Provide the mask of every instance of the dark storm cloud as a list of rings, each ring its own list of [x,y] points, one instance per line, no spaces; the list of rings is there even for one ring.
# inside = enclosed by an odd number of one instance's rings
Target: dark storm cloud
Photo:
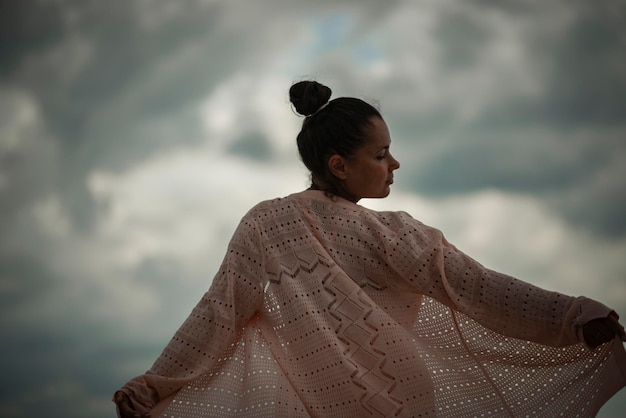
[[[90,121],[98,110],[116,102],[118,96],[129,90],[135,90],[156,72],[164,61],[191,40],[196,39],[208,42],[207,48],[211,47],[210,33],[215,27],[215,15],[213,8],[207,7],[194,14],[193,3],[188,3],[184,19],[174,19],[143,29],[140,24],[142,9],[134,6],[139,3],[115,0],[105,3],[92,1],[82,2],[9,2],[4,19],[11,21],[3,48],[9,50],[2,60],[5,80],[26,89],[39,99],[49,121],[56,129],[60,139],[70,148],[81,141]],[[224,47],[225,59],[190,68],[146,93],[131,109],[134,113],[130,116],[162,115],[202,95],[205,90],[197,87],[206,85],[206,80],[212,75],[224,72],[231,45],[223,45],[224,39],[218,39]],[[69,69],[75,50],[68,50],[67,62],[55,61],[55,53],[71,47],[74,39],[82,41],[87,49],[88,57],[71,79],[64,81],[63,73]]]
[[[59,195],[64,215],[87,233],[94,218],[96,207],[86,187],[86,176],[97,167],[122,168],[150,155],[155,149],[179,146],[187,141],[197,141],[199,136],[185,110],[204,96],[211,87],[211,78],[226,74],[230,61],[239,53],[236,33],[230,38],[211,36],[217,14],[209,7],[195,14],[190,2],[184,19],[174,19],[144,30],[138,23],[142,10],[125,1],[97,2],[3,1],[0,5],[0,94],[2,134],[17,136],[12,142],[4,135],[1,139],[0,156],[3,185],[0,189],[0,263],[2,331],[1,368],[10,378],[0,386],[0,415],[8,417],[57,417],[110,416],[113,410],[110,398],[113,389],[128,377],[128,371],[117,365],[125,360],[144,369],[150,366],[145,360],[153,358],[163,343],[134,342],[111,345],[112,340],[120,341],[120,326],[72,311],[86,301],[73,299],[73,295],[100,300],[98,288],[84,290],[89,277],[58,277],[49,261],[49,248],[61,247],[69,237],[42,243],[36,227],[23,228],[23,222],[36,202],[48,195]],[[208,51],[223,48],[220,60],[209,59],[205,53],[187,61],[190,65],[169,73],[163,67],[193,40],[204,43]],[[148,273],[152,281],[157,280],[156,269],[144,263],[134,275],[139,282]],[[53,296],[67,292],[66,304],[55,308]],[[32,116],[23,126],[15,126],[25,112]],[[71,280],[78,280],[82,290],[77,292]],[[173,128],[177,124],[186,125],[186,130]],[[167,138],[168,130],[178,133]],[[181,278],[181,272],[168,271]]]
[[[442,51],[441,64],[446,71],[453,72],[464,68],[476,66],[479,59],[480,52],[492,34],[486,26],[481,26],[478,22],[474,21],[460,11],[444,13],[440,22],[433,32],[433,36],[443,46]]]
[[[403,167],[409,172],[407,186],[424,194],[443,196],[489,189],[497,189],[534,195],[542,198],[573,224],[610,237],[620,237],[626,235],[626,222],[623,217],[626,207],[626,200],[620,197],[626,189],[626,176],[617,166],[626,164],[626,62],[624,58],[626,18],[605,5],[586,5],[565,32],[549,43],[541,44],[540,39],[529,41],[535,56],[547,62],[545,88],[540,96],[504,97],[473,121],[458,124],[453,113],[440,109],[424,117],[402,116],[402,110],[390,118],[396,134],[409,144],[398,145],[414,155],[417,164]],[[488,37],[485,29],[465,17],[446,14],[435,32],[442,41],[444,66],[452,72],[477,65],[476,53]],[[599,177],[605,177],[599,185],[595,179]]]
[[[40,330],[38,333],[18,334],[14,332],[4,336],[0,354],[4,359],[2,369],[11,380],[4,379],[0,387],[0,411],[3,417],[87,417],[105,417],[114,415],[114,409],[111,402],[112,389],[127,378],[127,373],[118,365],[121,358],[146,368],[150,365],[145,359],[153,358],[160,348],[160,344],[141,343],[126,344],[122,342],[112,346],[108,339],[98,335],[98,329],[94,327],[88,332],[77,332],[68,327],[65,332]]]
[[[93,219],[95,207],[85,186],[86,175],[95,168],[118,169],[130,166],[158,149],[177,147],[202,140],[197,120],[191,120],[186,111],[212,89],[211,81],[228,73],[231,62],[245,52],[236,33],[216,33],[217,9],[201,2],[188,2],[183,10],[184,18],[172,18],[146,28],[139,24],[143,14],[151,11],[137,7],[138,3],[122,1],[102,2],[37,2],[3,1],[1,57],[0,68],[2,73],[1,84],[26,93],[35,103],[47,131],[41,133],[42,137],[57,144],[63,163],[56,167],[56,187],[51,190],[63,195],[62,201],[72,220],[79,227],[88,228]],[[183,56],[186,65],[169,72],[167,67],[192,44],[201,45],[196,56]],[[175,125],[176,134],[165,138],[157,132],[146,132],[142,127],[168,126]],[[220,60],[209,53],[219,51]],[[48,168],[43,164],[38,172],[45,172]],[[5,201],[15,201],[10,194]]]
[[[40,2],[13,0],[5,0],[0,5],[0,73],[3,77],[7,77],[18,71],[20,63],[29,55],[44,51],[48,46],[53,45],[62,38],[63,27],[62,18],[63,7],[58,3],[38,1]]]
[[[626,126],[626,60],[624,53],[626,46],[626,14],[607,6],[614,2],[586,4],[577,20],[565,36],[557,52],[547,100],[544,108],[550,119],[571,126],[600,126],[613,125]]]
[[[626,222],[623,218],[626,202],[621,196],[626,188],[625,171],[618,168],[625,165],[626,146],[621,135],[626,131],[617,133],[607,132],[555,134],[543,129],[520,129],[519,133],[509,128],[502,130],[474,129],[468,128],[461,132],[451,131],[440,134],[446,138],[438,141],[449,141],[455,145],[447,147],[438,147],[421,158],[415,155],[421,163],[406,167],[409,184],[421,193],[438,196],[472,193],[478,190],[497,189],[529,194],[541,198],[552,205],[556,211],[577,226],[583,226],[597,233],[611,237],[623,236],[626,232]],[[414,152],[418,154],[426,147],[417,145]],[[597,178],[602,178],[602,184],[597,183]]]
[[[53,281],[49,276],[48,270],[41,260],[24,255],[11,256],[3,253],[0,257],[0,279],[4,284],[0,297],[0,305],[4,314],[0,320],[0,322],[3,326],[9,326],[20,320],[16,316],[24,301],[34,297],[38,293],[44,293],[49,290],[54,286]],[[0,361],[5,362],[10,362],[11,360],[5,357],[0,357]],[[19,281],[13,280],[19,277]]]
[[[626,126],[626,60],[623,55],[626,45],[626,14],[617,12],[608,6],[617,2],[586,3],[566,32],[559,36],[559,40],[549,46],[542,44],[540,39],[533,40],[533,51],[538,57],[548,58],[550,68],[542,97],[533,100],[512,102],[503,106],[487,116],[491,123],[497,123],[500,118],[515,124],[517,118],[519,123],[530,124],[544,123],[558,129],[569,129],[577,127],[591,128],[613,126]]]
[[[55,288],[57,279],[42,261],[32,257],[3,255],[0,259],[0,279],[4,285],[0,294],[2,341],[0,348],[0,368],[11,379],[4,379],[0,385],[0,415],[7,417],[52,416],[59,414],[66,416],[78,416],[79,411],[72,407],[73,397],[86,395],[98,390],[99,379],[86,379],[90,370],[99,369],[103,371],[102,363],[96,358],[98,350],[85,350],[95,339],[92,332],[80,336],[69,321],[55,324],[45,317],[38,319],[37,307],[41,297]],[[90,360],[90,367],[85,367]],[[12,284],[6,289],[7,283]]]
[[[270,143],[266,137],[260,133],[250,132],[245,134],[244,134],[236,140],[231,143],[228,149],[229,152],[259,161],[269,161],[272,156],[272,148]]]

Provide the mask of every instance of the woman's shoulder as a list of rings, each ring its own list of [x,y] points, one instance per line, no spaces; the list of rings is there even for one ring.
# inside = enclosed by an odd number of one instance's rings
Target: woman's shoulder
[[[268,220],[275,217],[287,218],[291,215],[299,216],[306,212],[308,217],[336,217],[340,219],[350,219],[354,221],[383,227],[398,230],[410,225],[419,227],[425,225],[405,211],[377,211],[337,197],[326,195],[323,191],[313,190],[307,190],[282,197],[278,197],[262,201],[253,206],[244,217],[244,219]]]
[[[292,209],[296,203],[294,197],[298,195],[297,193],[286,196],[273,198],[261,201],[250,208],[243,218],[244,219],[251,219],[272,217],[272,215],[285,214]]]
[[[319,205],[338,208],[339,207],[347,207],[351,206],[358,207],[355,204],[348,202],[343,199],[325,195],[324,192],[316,190],[306,190],[279,197],[277,197],[261,201],[255,205],[246,213],[245,217],[255,217],[261,215],[267,215],[273,212],[284,212],[296,207],[305,207],[315,205]]]
[[[377,211],[371,210],[371,213],[374,218],[383,225],[392,230],[397,231],[401,230],[407,227],[424,227],[425,225],[407,212],[402,210],[396,211]]]

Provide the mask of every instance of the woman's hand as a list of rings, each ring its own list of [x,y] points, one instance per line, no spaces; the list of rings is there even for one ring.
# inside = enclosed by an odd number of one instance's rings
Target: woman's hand
[[[626,341],[626,333],[623,326],[618,322],[619,316],[613,312],[607,317],[594,319],[584,324],[582,328],[583,336],[586,343],[589,347],[594,348],[612,340],[617,336],[623,341]]]
[[[118,418],[149,418],[150,415],[147,413],[143,413],[136,410],[133,406],[129,396],[125,393],[121,391],[117,391],[114,396],[114,400],[116,405],[117,414]]]

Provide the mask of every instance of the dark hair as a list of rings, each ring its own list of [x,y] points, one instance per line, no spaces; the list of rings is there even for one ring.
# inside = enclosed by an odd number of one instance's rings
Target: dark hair
[[[290,100],[299,114],[306,116],[301,129],[297,137],[297,143],[300,156],[304,164],[311,171],[312,187],[343,197],[347,196],[341,181],[332,174],[328,167],[328,160],[334,153],[346,158],[351,158],[357,149],[364,145],[365,139],[365,127],[370,126],[372,117],[382,117],[379,111],[371,105],[360,99],[348,97],[342,97],[328,101],[331,95],[331,89],[315,81],[301,81],[292,85],[289,91]]]

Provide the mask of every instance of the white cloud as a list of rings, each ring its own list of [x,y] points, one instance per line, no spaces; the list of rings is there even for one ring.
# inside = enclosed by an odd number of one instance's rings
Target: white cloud
[[[247,72],[238,72],[218,86],[203,102],[199,109],[199,113],[207,140],[207,144],[213,153],[223,151],[235,139],[250,130],[261,132],[272,145],[279,157],[297,163],[295,150],[296,136],[300,128],[302,121],[291,109],[287,93],[292,81],[289,77],[272,75],[271,71],[272,63],[269,63],[267,73],[255,74]]]
[[[4,88],[0,88],[0,156],[13,151],[20,147],[20,144],[32,136],[38,125],[40,116],[35,101],[28,95],[24,92],[16,89]]]
[[[565,3],[558,3],[545,7],[530,7],[513,12],[496,7],[492,8],[474,3],[453,1],[433,2],[404,2],[396,5],[372,25],[358,28],[359,40],[350,39],[343,51],[354,51],[366,44],[373,46],[380,54],[370,67],[359,65],[356,70],[346,61],[342,68],[350,68],[348,77],[353,79],[352,84],[369,95],[383,99],[386,108],[407,109],[412,113],[423,114],[444,109],[451,110],[460,122],[472,121],[486,111],[500,106],[503,98],[514,97],[537,97],[545,92],[546,75],[550,69],[551,47],[575,19],[575,11]],[[446,50],[458,47],[453,56],[473,54],[472,62],[454,69],[445,60]],[[484,37],[470,38],[463,29],[484,33]],[[442,38],[441,29],[459,31],[450,38]],[[317,65],[321,69],[327,63],[323,62]]]
[[[3,217],[0,221],[3,226],[3,240],[0,240],[0,247],[4,246],[13,247],[10,237],[22,241],[16,233],[15,217],[19,217],[24,206],[28,206],[50,187],[58,167],[59,157],[59,149],[50,136],[45,135],[46,127],[40,108],[34,97],[23,89],[0,86],[0,162],[0,191],[2,198]]]
[[[284,171],[217,152],[208,147],[203,149],[189,149],[157,156],[123,173],[94,172],[89,179],[89,187],[99,205],[98,227],[91,244],[104,254],[105,269],[112,271],[126,271],[126,276],[148,260],[170,260],[180,266],[185,277],[172,277],[170,283],[144,283],[140,287],[171,286],[176,282],[193,278],[202,282],[188,284],[206,290],[225,252],[226,245],[240,218],[257,202],[303,188],[305,177],[303,171]],[[140,309],[144,318],[150,313],[157,314],[158,305],[142,306],[122,304],[116,312],[117,317],[137,316]],[[119,281],[115,287],[127,286],[129,293],[136,294],[138,283]],[[93,279],[103,281],[102,286],[108,287],[109,278],[102,274]],[[179,306],[180,311],[188,311],[191,306]],[[116,297],[123,291],[116,291],[111,294]]]
[[[58,196],[51,195],[46,197],[42,200],[36,203],[32,209],[32,216],[37,224],[42,233],[52,238],[61,238],[67,235],[70,231],[71,226],[70,221],[63,210]]]

